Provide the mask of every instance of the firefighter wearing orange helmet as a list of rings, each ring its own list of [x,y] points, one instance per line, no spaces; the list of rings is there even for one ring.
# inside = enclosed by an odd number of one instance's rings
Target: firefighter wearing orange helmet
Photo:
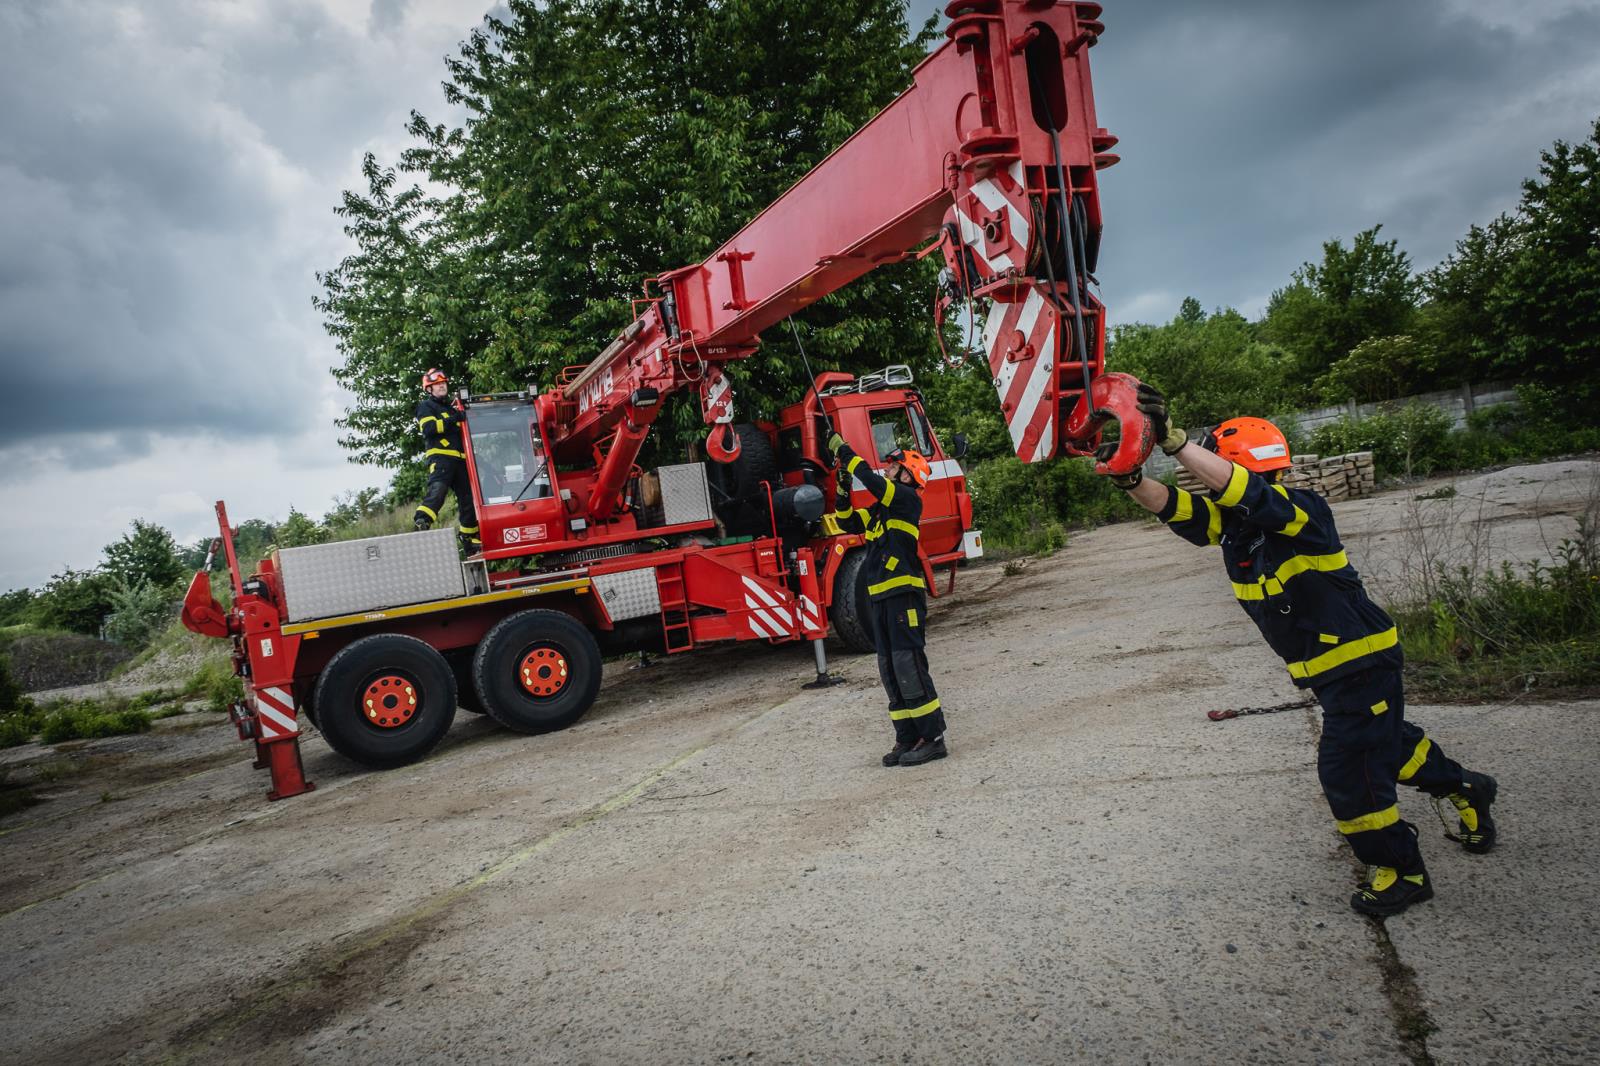
[[[425,443],[425,456],[429,461],[427,482],[423,498],[414,515],[414,528],[424,531],[436,524],[447,493],[454,492],[458,508],[458,531],[463,548],[469,555],[481,549],[481,542],[464,448],[463,435],[464,415],[459,405],[450,402],[448,377],[439,369],[430,369],[422,377],[423,396],[417,405],[415,417]]]
[[[1234,596],[1287,666],[1295,686],[1311,689],[1324,713],[1318,752],[1318,775],[1339,831],[1371,873],[1349,901],[1356,911],[1373,916],[1391,915],[1434,896],[1413,826],[1401,819],[1396,800],[1398,783],[1450,801],[1459,816],[1459,840],[1469,852],[1487,852],[1495,843],[1496,827],[1489,811],[1498,791],[1494,777],[1461,768],[1416,724],[1405,720],[1401,649],[1394,621],[1369,598],[1342,545],[1329,504],[1316,493],[1279,484],[1280,473],[1292,465],[1285,435],[1268,420],[1246,417],[1225,421],[1197,445],[1171,423],[1164,397],[1152,386],[1140,384],[1139,409],[1149,417],[1162,447],[1211,491],[1201,495],[1144,479],[1141,471],[1110,479],[1187,541],[1200,545],[1219,545]]]
[[[825,524],[840,532],[863,534],[867,553],[861,572],[866,585],[869,621],[895,736],[894,747],[881,758],[885,767],[920,765],[946,756],[945,716],[929,670],[925,651],[926,587],[919,555],[921,493],[931,473],[931,464],[920,452],[899,448],[883,456],[888,463],[887,477],[878,474],[834,431],[827,443],[837,462],[836,509]],[[851,479],[858,480],[874,502],[869,508],[855,509],[851,497]]]

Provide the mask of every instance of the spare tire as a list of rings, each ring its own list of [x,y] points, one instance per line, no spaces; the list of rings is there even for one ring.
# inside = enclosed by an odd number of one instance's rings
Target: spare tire
[[[713,509],[730,536],[758,535],[772,530],[765,481],[775,491],[782,485],[777,457],[773,443],[764,432],[752,424],[744,423],[732,427],[740,443],[738,456],[730,463],[707,462],[709,485]]]
[[[829,611],[831,625],[835,636],[851,651],[869,653],[876,650],[870,619],[867,614],[870,609],[864,570],[866,550],[857,548],[845,557],[836,574]]]

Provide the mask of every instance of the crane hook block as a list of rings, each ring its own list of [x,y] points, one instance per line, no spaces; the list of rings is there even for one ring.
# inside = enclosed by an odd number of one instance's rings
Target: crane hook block
[[[1108,372],[1095,379],[1088,393],[1080,396],[1066,422],[1065,433],[1073,441],[1089,445],[1106,421],[1116,421],[1120,427],[1120,438],[1108,458],[1097,458],[1094,469],[1097,474],[1126,475],[1141,467],[1149,457],[1156,443],[1153,426],[1148,418],[1138,407],[1138,379],[1127,373]]]
[[[740,439],[731,424],[721,424],[713,426],[706,440],[706,452],[713,461],[724,464],[731,463],[738,458],[741,448]]]

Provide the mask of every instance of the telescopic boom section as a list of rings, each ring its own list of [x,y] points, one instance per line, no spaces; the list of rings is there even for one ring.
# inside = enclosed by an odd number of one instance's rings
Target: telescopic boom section
[[[731,390],[722,367],[757,350],[759,333],[883,264],[905,259],[930,240],[938,242],[947,264],[940,308],[959,302],[983,319],[981,350],[969,353],[987,360],[1018,456],[1029,462],[1088,447],[1094,438],[1071,439],[1066,428],[1071,406],[1103,367],[1105,310],[1088,289],[1102,229],[1096,171],[1114,163],[1113,138],[1096,121],[1087,52],[1102,31],[1099,3],[1046,0],[960,0],[948,6],[947,42],[916,67],[913,85],[704,261],[660,276],[647,308],[602,354],[560,387],[562,418],[552,441],[559,458],[578,462],[605,448],[590,507],[598,518],[613,505],[664,396],[692,386],[700,392],[713,458],[730,459],[738,444],[723,430],[733,419]]]

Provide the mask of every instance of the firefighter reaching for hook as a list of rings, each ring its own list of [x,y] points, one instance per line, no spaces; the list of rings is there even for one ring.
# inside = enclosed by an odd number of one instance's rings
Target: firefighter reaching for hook
[[[945,717],[928,669],[925,651],[926,587],[919,555],[921,494],[931,472],[931,464],[919,451],[898,449],[888,455],[887,477],[879,475],[834,432],[827,443],[837,462],[836,510],[830,517],[840,532],[861,533],[868,544],[864,568],[871,630],[895,736],[894,747],[881,759],[884,767],[913,766],[946,757]],[[851,500],[851,479],[858,481],[875,500],[870,508],[854,509]]]
[[[1315,493],[1278,484],[1280,473],[1292,465],[1286,438],[1270,421],[1247,417],[1224,422],[1199,445],[1171,424],[1165,399],[1152,387],[1141,383],[1138,408],[1151,420],[1157,442],[1211,491],[1201,495],[1144,479],[1140,470],[1111,479],[1181,537],[1197,545],[1219,545],[1234,595],[1273,649],[1285,660],[1296,687],[1310,688],[1324,711],[1318,751],[1318,775],[1339,831],[1371,873],[1349,901],[1356,911],[1373,916],[1393,915],[1434,895],[1412,825],[1402,820],[1395,800],[1399,783],[1451,802],[1459,820],[1459,840],[1468,852],[1488,852],[1497,833],[1489,811],[1498,791],[1494,777],[1461,768],[1417,725],[1405,720],[1401,649],[1394,621],[1369,598],[1343,547],[1328,503]]]

